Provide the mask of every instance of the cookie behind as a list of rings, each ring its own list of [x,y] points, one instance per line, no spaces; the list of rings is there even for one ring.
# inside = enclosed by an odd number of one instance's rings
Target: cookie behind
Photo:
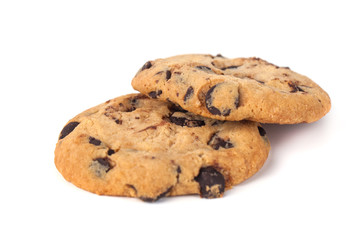
[[[228,59],[221,56],[190,54],[149,61],[141,68],[132,81],[132,86],[137,90],[153,98],[157,98],[161,100],[174,102],[189,111],[207,117],[222,120],[229,120],[233,121],[248,120],[265,123],[293,124],[305,122],[309,123],[320,119],[330,110],[331,104],[329,96],[323,89],[310,79],[291,70],[287,67],[280,67],[258,58],[242,58]]]

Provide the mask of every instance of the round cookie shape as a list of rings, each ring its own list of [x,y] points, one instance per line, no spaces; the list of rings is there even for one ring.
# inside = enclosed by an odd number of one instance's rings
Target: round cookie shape
[[[66,124],[59,136],[55,151],[55,165],[64,178],[78,187],[97,194],[136,197],[149,202],[157,201],[160,197],[193,194],[198,194],[205,198],[223,197],[224,191],[252,176],[261,168],[267,158],[270,149],[270,145],[264,130],[259,123],[247,121],[237,122],[228,122],[206,118],[191,113],[172,103],[159,101],[140,94],[131,94],[110,100],[102,104],[85,111],[72,119]]]
[[[196,54],[190,54],[149,61],[141,68],[132,81],[133,88],[150,97],[159,99],[164,101],[169,100],[179,105],[184,109],[202,116],[222,120],[238,121],[242,119],[265,123],[291,124],[317,121],[331,109],[331,102],[329,96],[323,89],[310,79],[291,70],[287,67],[280,67],[258,58],[243,58],[227,59],[220,55],[215,56]]]

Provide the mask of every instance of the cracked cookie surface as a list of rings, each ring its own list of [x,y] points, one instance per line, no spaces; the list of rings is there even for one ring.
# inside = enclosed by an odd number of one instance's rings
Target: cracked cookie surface
[[[267,158],[270,149],[270,145],[264,129],[257,123],[248,121],[236,122],[226,122],[199,116],[189,112],[174,104],[153,99],[141,94],[131,94],[110,100],[106,102],[81,113],[69,121],[60,133],[55,152],[55,165],[64,178],[79,187],[88,191],[102,195],[111,195],[135,197],[151,202],[166,196],[197,194],[205,198],[212,198],[221,197],[225,190],[247,179],[259,170]]]
[[[330,110],[331,104],[329,96],[323,89],[310,79],[291,70],[287,67],[280,67],[258,58],[242,58],[228,59],[219,55],[215,56],[195,54],[190,54],[149,61],[141,68],[132,81],[133,88],[147,95],[164,101],[168,100],[177,104],[189,111],[210,118],[236,121],[245,119],[265,123],[292,124],[306,122],[313,122],[321,118]]]

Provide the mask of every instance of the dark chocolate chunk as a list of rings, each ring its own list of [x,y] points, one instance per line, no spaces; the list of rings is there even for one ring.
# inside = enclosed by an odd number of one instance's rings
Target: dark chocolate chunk
[[[266,135],[266,131],[264,130],[265,129],[260,126],[258,126],[258,129],[260,136],[265,136]]]
[[[224,116],[228,116],[230,114],[231,110],[232,109],[227,109],[223,111],[222,115]]]
[[[99,146],[101,143],[101,141],[95,138],[90,136],[89,139],[89,143],[95,145],[95,146]]]
[[[152,98],[155,99],[162,94],[162,90],[158,90],[156,91],[152,91],[147,94]]]
[[[109,149],[107,152],[107,153],[109,156],[115,153],[116,152],[112,149]]]
[[[305,92],[303,89],[298,86],[297,87],[298,91],[303,92]]]
[[[166,73],[166,80],[169,80],[171,77],[171,71],[167,70]]]
[[[221,70],[234,69],[238,68],[239,67],[241,66],[237,66],[234,65],[230,66],[221,68]]]
[[[214,115],[221,115],[221,114],[220,110],[215,107],[211,106],[209,107],[208,105],[206,106],[210,113]]]
[[[233,148],[234,146],[228,139],[227,141],[222,138],[221,138],[216,134],[218,133],[214,133],[210,138],[210,139],[207,144],[213,148],[213,149],[217,150],[221,147],[226,149]]]
[[[289,92],[294,93],[299,91],[302,92],[306,92],[296,84],[290,81],[289,80],[288,84],[291,89],[291,91]]]
[[[224,58],[226,58],[220,54],[218,54],[214,57]]]
[[[210,167],[205,167],[201,168],[198,175],[195,179],[199,184],[200,186],[200,196],[204,198],[217,198],[222,196],[225,190],[225,179],[223,175],[213,167],[209,166]]]
[[[181,167],[179,166],[178,165],[176,170],[179,175],[182,171],[181,172]]]
[[[239,93],[235,99],[234,104],[237,109],[240,105],[240,95]]]
[[[114,163],[107,157],[103,158],[99,158],[93,159],[92,164],[91,162],[90,168],[96,176],[101,178],[105,176],[105,174],[109,171],[114,167]]]
[[[147,197],[145,196],[141,196],[140,198],[142,201],[151,203],[156,201],[159,200],[159,199],[164,197],[168,194],[169,194],[173,187],[172,185],[171,187],[170,187],[165,191],[156,197],[154,198]]]
[[[205,122],[201,120],[196,120],[188,119],[184,117],[174,117],[172,116],[169,118],[170,122],[171,122],[175,124],[180,126],[193,127],[200,127],[205,125]]]
[[[219,98],[221,94],[217,94],[217,96],[213,96],[213,93],[216,88],[220,85],[226,83],[220,83],[215,85],[209,89],[205,96],[205,103],[206,107],[211,114],[216,115],[228,116],[231,112],[232,109],[235,109],[239,107],[240,103],[240,94],[238,90],[237,89],[236,93],[231,85],[231,89],[226,92],[222,92],[222,95],[227,94],[231,95],[234,99],[234,105],[232,106],[227,106],[227,108],[224,108],[225,106],[221,110],[213,105],[213,98],[215,97]]]
[[[122,124],[122,120],[116,119],[115,118],[115,123],[121,125]]]
[[[146,62],[143,66],[140,71],[142,71],[146,69],[148,69],[152,67],[152,65],[150,61]]]
[[[218,85],[214,85],[214,86],[210,88],[210,89],[207,93],[205,97],[205,99],[206,107],[211,114],[216,115],[221,115],[221,111],[217,108],[213,106],[212,105],[212,93],[216,87]]]
[[[59,140],[62,139],[72,132],[79,124],[81,122],[71,122],[67,124],[62,130],[60,134]]]
[[[194,90],[192,86],[190,86],[187,90],[184,96],[184,102],[185,102],[190,98],[193,96],[194,92]]]
[[[180,112],[185,113],[189,111],[185,110],[180,106],[176,104],[173,104],[169,106],[168,109],[172,112]]]
[[[156,98],[157,96],[156,91],[151,91],[151,93],[150,91],[148,95],[152,98]]]
[[[132,106],[131,107],[127,107],[124,111],[125,112],[131,112],[136,110],[136,107]]]
[[[178,165],[176,170],[177,172],[177,176],[176,177],[178,183],[179,181],[180,175],[182,171],[181,172],[181,167],[179,166]]]
[[[212,73],[212,69],[206,66],[197,66],[194,68],[204,71],[208,71],[206,72],[211,71]]]
[[[105,171],[107,172],[113,168],[113,167],[110,162],[110,159],[106,157],[104,158],[97,158],[93,160],[96,161],[101,165],[104,167],[105,167]]]

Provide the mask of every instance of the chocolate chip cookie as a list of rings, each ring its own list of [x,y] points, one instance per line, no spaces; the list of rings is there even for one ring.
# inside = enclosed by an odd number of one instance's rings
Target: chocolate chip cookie
[[[321,118],[330,110],[331,104],[328,94],[319,86],[310,79],[291,70],[287,67],[280,67],[258,58],[245,58],[227,59],[222,56],[200,55],[182,55],[168,58],[149,61],[141,68],[132,81],[132,85],[135,89],[152,98],[156,98],[164,101],[168,100],[177,104],[189,111],[207,117],[222,120],[231,120],[236,121],[245,119],[265,123],[292,124],[306,122],[313,122]]]
[[[226,190],[250,177],[260,169],[267,157],[270,149],[270,145],[264,130],[259,123],[247,121],[237,122],[227,122],[203,117],[193,114],[173,103],[159,101],[140,94],[131,94],[107,101],[76,116],[67,123],[60,133],[55,152],[55,165],[65,179],[77,186],[88,191],[102,195],[110,195],[136,197],[146,201],[155,201],[162,197],[189,194],[198,194],[205,198],[214,198],[221,197]],[[154,96],[160,95],[160,89],[155,91]]]

